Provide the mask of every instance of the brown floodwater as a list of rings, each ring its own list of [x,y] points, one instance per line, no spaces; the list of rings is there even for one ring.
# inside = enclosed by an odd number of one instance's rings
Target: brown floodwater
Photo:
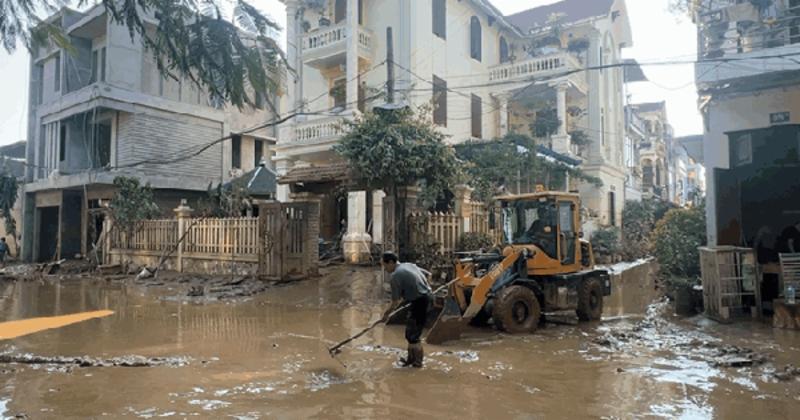
[[[626,278],[606,302],[606,318],[602,323],[570,325],[573,317],[561,316],[532,335],[508,336],[488,328],[471,330],[464,339],[444,346],[426,346],[426,366],[420,370],[402,369],[395,364],[404,347],[403,326],[379,328],[345,349],[337,361],[328,356],[327,347],[357,331],[380,316],[385,304],[382,277],[378,270],[334,268],[320,278],[274,288],[245,301],[191,303],[162,298],[182,292],[179,285],[147,288],[135,285],[89,279],[48,282],[0,283],[0,322],[110,309],[114,314],[0,342],[0,353],[111,359],[135,355],[150,358],[185,358],[186,363],[146,367],[70,367],[28,364],[0,364],[0,418],[23,414],[31,418],[330,418],[668,418],[797,418],[800,411],[800,380],[779,381],[772,374],[789,363],[800,363],[800,333],[774,330],[765,324],[749,322],[723,326],[700,318],[675,319],[665,305],[651,306],[649,317],[642,322],[656,293],[646,272]],[[717,366],[709,360],[720,345],[743,346],[768,356],[767,364],[732,368]],[[600,339],[613,333],[622,340],[609,345]]]

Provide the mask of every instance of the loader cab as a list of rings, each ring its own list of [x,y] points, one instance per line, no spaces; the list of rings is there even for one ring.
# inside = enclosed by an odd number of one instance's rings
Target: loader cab
[[[581,265],[579,198],[577,194],[546,192],[541,193],[498,197],[501,214],[500,226],[504,245],[514,248],[534,246],[538,250],[529,264],[531,274],[558,274],[579,269]]]

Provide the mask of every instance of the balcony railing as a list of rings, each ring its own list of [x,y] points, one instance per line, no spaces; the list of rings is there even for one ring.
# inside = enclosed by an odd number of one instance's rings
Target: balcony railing
[[[535,57],[514,63],[501,65],[493,67],[490,71],[489,76],[489,81],[509,81],[529,79],[535,77],[573,70],[577,70],[582,68],[579,60],[571,54],[564,52],[539,57]]]
[[[290,127],[285,131],[286,137],[284,137],[286,143],[307,145],[308,144],[316,144],[336,141],[347,132],[344,122],[351,118],[350,116],[333,116],[296,123],[293,127]]]
[[[302,52],[303,58],[308,63],[312,65],[318,63],[328,65],[336,64],[343,60],[346,52],[347,42],[348,37],[351,36],[347,26],[343,23],[329,28],[321,28],[304,36],[302,42]],[[362,56],[368,56],[372,46],[372,35],[370,31],[364,28],[360,28],[358,32],[358,43],[359,51]]]

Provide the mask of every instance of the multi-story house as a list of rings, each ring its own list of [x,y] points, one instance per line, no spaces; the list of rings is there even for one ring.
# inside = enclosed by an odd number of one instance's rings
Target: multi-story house
[[[700,0],[693,3],[693,16],[698,28],[698,61],[695,74],[704,122],[704,159],[707,172],[707,212],[708,240],[711,245],[747,245],[759,247],[759,255],[778,255],[774,251],[787,250],[778,242],[762,238],[778,238],[782,231],[800,221],[800,197],[797,180],[800,175],[800,157],[798,153],[798,137],[800,130],[800,52],[800,0],[735,1],[731,0]],[[769,248],[774,252],[762,252],[761,248]]]
[[[556,111],[560,125],[545,144],[558,153],[582,158],[582,170],[603,180],[603,188],[581,187],[585,205],[596,210],[603,224],[616,224],[620,218],[624,189],[622,68],[604,66],[619,63],[621,47],[631,44],[631,34],[624,0],[594,0],[588,8],[582,0],[568,0],[506,17],[486,0],[282,0],[287,6],[288,61],[294,69],[289,81],[287,109],[302,110],[305,115],[293,118],[282,127],[276,149],[277,171],[281,177],[278,198],[288,200],[292,192],[309,192],[321,196],[321,235],[331,237],[346,230],[343,247],[349,261],[368,251],[370,242],[381,243],[382,192],[351,191],[345,196],[337,193],[347,182],[347,168],[331,149],[342,135],[340,121],[352,118],[369,107],[372,95],[386,86],[387,29],[392,27],[397,101],[416,107],[432,103],[433,120],[454,144],[473,139],[493,139],[514,131],[526,131],[537,115],[530,103],[545,102]],[[581,131],[590,139],[581,149],[571,143],[570,132]]]
[[[645,121],[632,106],[626,106],[625,110],[626,128],[626,133],[624,153],[625,166],[627,171],[625,186],[625,200],[637,201],[641,201],[643,197],[643,171],[640,153],[641,144],[648,144],[648,133]]]
[[[113,179],[120,175],[136,177],[154,187],[156,199],[165,213],[176,207],[180,199],[202,196],[210,184],[224,182],[241,171],[251,170],[264,158],[270,159],[275,132],[266,129],[243,135],[234,134],[268,121],[272,114],[262,109],[237,109],[209,102],[209,97],[192,83],[162,76],[149,52],[138,38],[132,39],[127,28],[111,22],[103,6],[99,5],[84,12],[64,8],[47,19],[62,29],[71,42],[71,50],[60,49],[53,42],[31,52],[27,162],[23,217],[24,221],[23,256],[26,260],[46,260],[56,256],[68,258],[87,252],[102,223],[99,207],[114,196]],[[233,136],[231,141],[215,142],[229,135]]]
[[[671,164],[669,159],[672,140],[672,128],[668,122],[665,102],[657,102],[655,103],[644,103],[630,105],[630,111],[643,121],[645,130],[644,140],[639,144],[639,163],[642,174],[642,190],[644,198],[653,198],[666,201],[670,199],[669,187],[671,183]]]

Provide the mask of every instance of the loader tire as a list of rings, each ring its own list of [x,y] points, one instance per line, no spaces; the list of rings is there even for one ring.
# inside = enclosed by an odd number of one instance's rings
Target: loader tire
[[[496,298],[495,304],[492,313],[492,317],[497,328],[503,331],[513,334],[534,332],[538,327],[541,315],[541,308],[538,300],[533,291],[523,286],[516,285],[507,287],[500,292]]]
[[[581,284],[578,291],[578,306],[576,312],[580,321],[596,321],[601,319],[603,308],[603,286],[597,278],[587,278]]]

